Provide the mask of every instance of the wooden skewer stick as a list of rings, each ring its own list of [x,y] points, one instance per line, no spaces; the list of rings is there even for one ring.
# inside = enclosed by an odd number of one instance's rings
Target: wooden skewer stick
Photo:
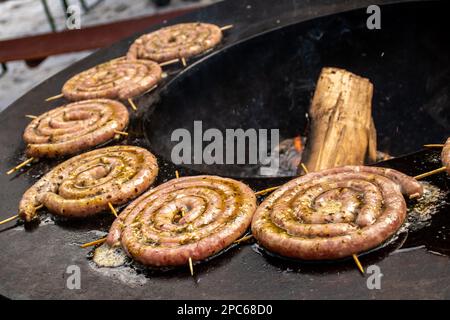
[[[0,221],[0,225],[5,224],[9,222],[19,218],[19,215],[15,215],[2,221]],[[36,211],[44,207],[44,205],[42,204],[36,207],[35,208]]]
[[[2,221],[0,221],[0,225],[2,225],[14,220],[19,218],[19,215],[14,215],[16,216],[13,216]]]
[[[108,204],[108,205],[111,211],[115,216],[117,218],[118,216],[117,212],[113,206],[109,201]]]
[[[446,171],[446,166],[443,166],[443,167],[418,175],[414,177],[417,180],[422,179],[429,176],[440,173]]]
[[[25,115],[25,117],[32,119],[36,119],[39,117],[32,115]]]
[[[423,147],[430,148],[441,148],[445,145],[443,144],[426,144],[424,145],[423,146]]]
[[[44,101],[48,101],[46,102],[50,101],[55,100],[63,97],[64,96],[62,93],[48,98]]]
[[[81,248],[85,248],[99,244],[103,243],[105,242],[107,238],[105,237],[88,243],[86,243],[82,245],[80,245]]]
[[[191,275],[192,276],[194,276],[193,264],[192,259],[193,258],[189,257],[189,262],[188,260],[189,264],[189,267]]]
[[[183,56],[181,59],[183,67],[187,67],[187,63],[185,58]]]
[[[128,133],[123,131],[114,130],[114,133],[121,135],[128,136]]]
[[[179,179],[180,176],[178,170],[176,170],[175,173],[176,179]]]
[[[360,262],[357,255],[355,254],[352,255],[355,262],[360,272],[364,275],[364,273],[365,273],[361,263]]]
[[[274,187],[269,188],[256,192],[255,191],[255,195],[262,195],[270,192],[275,190],[279,188],[279,186]]]
[[[309,172],[309,171],[306,166],[302,161],[300,164],[300,165],[306,174],[310,173]]]
[[[256,192],[255,191],[255,195],[262,195],[270,192],[275,190],[279,188],[281,186],[278,186],[269,188]],[[305,165],[303,164],[305,163],[301,163],[300,165],[305,172],[305,173],[309,173],[309,172]]]
[[[156,83],[155,85],[143,93],[143,95],[148,93],[156,89],[158,86]]]
[[[234,27],[234,25],[232,24],[228,25],[226,25],[220,28],[221,31],[225,31]]]
[[[128,101],[130,105],[134,111],[137,111],[137,107],[131,98],[128,98]]]
[[[236,244],[240,244],[238,243],[244,242],[254,237],[253,236],[252,234],[245,236],[233,242]]]
[[[177,63],[181,60],[177,58],[175,59],[170,60],[160,63],[159,66],[162,67],[172,64]]]
[[[6,174],[9,175],[25,166],[33,161],[35,159],[32,157],[28,159],[21,163],[15,167],[9,170]]]

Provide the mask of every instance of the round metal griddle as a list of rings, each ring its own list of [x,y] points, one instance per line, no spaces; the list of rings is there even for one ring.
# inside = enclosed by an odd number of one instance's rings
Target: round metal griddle
[[[192,129],[193,120],[202,120],[205,128],[280,128],[281,139],[307,131],[305,116],[318,74],[323,66],[341,67],[371,79],[375,89],[373,106],[380,148],[399,157],[379,164],[414,175],[440,166],[439,150],[420,150],[422,143],[441,143],[450,131],[449,63],[450,53],[443,2],[410,2],[382,6],[382,30],[367,30],[366,25],[368,1],[226,1],[169,22],[200,21],[221,25],[234,24],[234,28],[226,31],[223,43],[211,53],[189,61],[188,68],[181,70],[177,65],[166,69],[169,75],[157,91],[135,99],[140,111],[132,114],[129,137],[120,143],[145,146],[157,155],[161,170],[157,184],[172,179],[177,168],[182,175],[210,173],[239,178],[256,190],[276,185],[290,179],[259,177],[252,167],[232,166],[189,166],[177,167],[170,163],[171,133],[176,128]],[[163,272],[128,266],[116,269],[97,269],[90,260],[90,249],[80,249],[78,245],[97,239],[108,230],[113,218],[108,212],[92,219],[71,221],[53,217],[43,209],[40,224],[26,226],[12,223],[0,227],[0,295],[10,298],[189,299],[213,299],[394,298],[450,298],[448,284],[450,280],[450,233],[449,198],[448,193],[438,211],[420,230],[403,234],[384,247],[361,257],[362,265],[378,264],[383,274],[381,290],[368,290],[365,279],[350,260],[330,263],[304,263],[280,259],[251,244],[235,246],[210,261],[195,265],[195,278],[190,277],[187,267]],[[18,100],[0,115],[0,172],[5,172],[23,159],[24,144],[20,136],[28,121],[24,114],[39,114],[62,104],[64,100],[45,103],[45,98],[58,94],[64,82],[73,75],[99,63],[125,54],[136,35],[109,48],[101,50],[45,81]],[[62,159],[45,160],[14,176],[0,175],[0,220],[14,215],[23,192]],[[81,268],[81,290],[71,290],[66,287],[67,267],[75,264]],[[428,180],[443,190],[449,190],[450,179],[443,174]]]

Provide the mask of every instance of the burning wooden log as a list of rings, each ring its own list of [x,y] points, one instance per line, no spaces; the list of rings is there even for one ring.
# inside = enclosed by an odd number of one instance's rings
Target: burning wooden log
[[[303,162],[310,171],[316,171],[344,165],[361,165],[366,162],[374,162],[376,158],[376,131],[372,116],[372,105],[373,85],[369,80],[342,69],[334,68],[323,68],[320,75],[309,112],[311,119],[311,129],[304,155]]]

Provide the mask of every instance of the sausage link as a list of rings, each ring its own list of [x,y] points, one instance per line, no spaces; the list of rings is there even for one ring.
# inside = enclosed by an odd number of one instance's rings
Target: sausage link
[[[112,225],[106,242],[111,246],[121,245],[129,255],[138,261],[146,265],[157,266],[173,266],[186,264],[191,257],[194,261],[202,260],[220,251],[230,245],[246,231],[250,224],[256,205],[256,198],[252,190],[243,183],[230,179],[213,176],[195,176],[175,179],[161,185],[147,192],[130,204],[119,216]]]
[[[155,86],[161,80],[162,74],[162,70],[158,63],[146,60],[129,60],[124,57],[121,57],[96,66],[74,76],[65,83],[62,89],[62,93],[67,99],[76,101],[78,100],[102,98],[117,99],[124,100],[135,96],[141,94]]]
[[[166,27],[140,37],[131,45],[127,55],[127,59],[147,59],[159,62],[162,62],[178,58],[186,58],[198,55],[216,46],[222,40],[222,30],[217,26],[212,24],[202,23],[183,23]]]
[[[284,256],[307,260],[320,260],[337,259],[368,250],[379,245],[391,236],[400,228],[406,217],[406,206],[402,192],[411,196],[422,195],[423,191],[422,187],[416,180],[393,169],[361,166],[345,166],[311,173],[290,181],[271,194],[257,209],[252,221],[252,233],[261,245],[272,251]]]
[[[92,151],[74,157],[62,163],[45,175],[24,194],[19,206],[19,216],[26,221],[30,221],[36,217],[35,207],[43,205],[55,214],[68,217],[85,217],[108,209],[108,203],[115,205],[123,204],[137,197],[150,187],[157,175],[158,169],[156,158],[148,151],[142,148],[131,146],[113,146]]]
[[[122,104],[116,101],[105,99],[93,99],[72,103],[49,111],[41,115],[30,123],[25,130],[23,137],[27,145],[26,154],[30,157],[40,158],[43,157],[56,157],[66,155],[75,154],[111,140],[115,135],[117,131],[123,131],[127,126],[129,122],[129,115],[126,107]]]

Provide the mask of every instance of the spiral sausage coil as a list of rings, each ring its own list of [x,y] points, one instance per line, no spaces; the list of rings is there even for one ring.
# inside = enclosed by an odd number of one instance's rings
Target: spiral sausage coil
[[[19,216],[26,221],[31,221],[36,215],[36,207],[43,205],[51,212],[58,215],[69,217],[85,217],[108,209],[108,203],[115,205],[123,204],[135,198],[147,190],[156,178],[158,171],[156,158],[146,149],[132,146],[113,146],[92,151],[76,156],[62,163],[45,175],[24,194],[19,207]]]
[[[130,48],[127,55],[128,59],[148,59],[159,62],[162,62],[177,58],[186,58],[194,56],[204,52],[216,46],[222,40],[222,32],[218,26],[212,24],[202,23],[183,23],[163,28],[142,36],[135,41]]]
[[[399,229],[406,217],[406,205],[402,193],[415,197],[422,194],[422,187],[416,180],[393,169],[361,166],[346,166],[308,174],[286,183],[269,196],[256,210],[252,223],[252,233],[261,245],[271,251],[287,257],[305,260],[319,260],[338,259],[369,250],[379,245],[394,234]]]
[[[250,224],[252,216],[256,207],[256,199],[252,190],[244,184],[235,180],[214,176],[195,176],[175,179],[150,190],[130,204],[119,216],[113,224],[108,235],[107,242],[111,247],[121,245],[130,256],[145,265],[158,266],[174,266],[186,264],[190,258],[195,261],[202,260],[213,255],[230,245],[246,231]]]
[[[129,120],[129,115],[126,107],[119,102],[107,99],[95,99],[71,103],[49,111],[41,115],[32,121],[27,127],[24,132],[23,138],[28,145],[26,152],[28,156],[37,158],[44,157],[55,157],[78,153],[98,145],[106,142],[114,137],[117,131],[122,131],[127,127]]]
[[[129,60],[124,57],[121,57],[96,66],[74,76],[65,83],[62,90],[63,95],[70,100],[79,100],[100,98],[119,99],[124,100],[143,93],[155,86],[160,80],[162,76],[162,71],[160,66],[156,62],[145,60]]]

